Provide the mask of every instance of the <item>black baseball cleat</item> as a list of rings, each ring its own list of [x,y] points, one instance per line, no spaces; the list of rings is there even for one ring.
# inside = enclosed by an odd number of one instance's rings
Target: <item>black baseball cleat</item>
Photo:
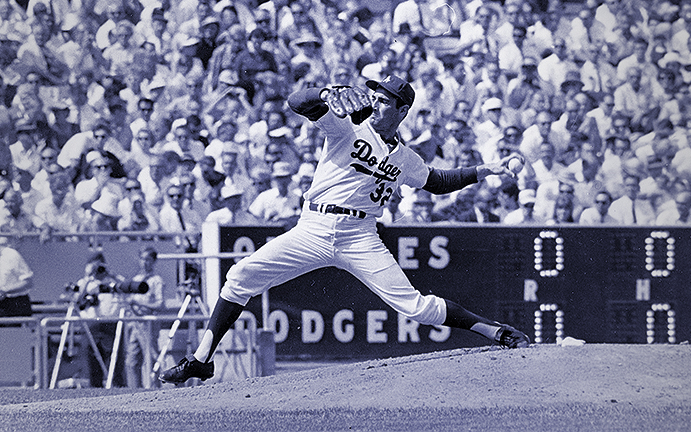
[[[179,361],[178,365],[161,373],[158,380],[168,383],[181,384],[191,378],[198,378],[204,381],[214,376],[214,362],[203,363],[198,361],[191,353]]]
[[[504,324],[500,324],[500,328],[495,337],[495,341],[501,345],[510,348],[527,348],[530,344],[530,340],[527,335],[511,326]]]

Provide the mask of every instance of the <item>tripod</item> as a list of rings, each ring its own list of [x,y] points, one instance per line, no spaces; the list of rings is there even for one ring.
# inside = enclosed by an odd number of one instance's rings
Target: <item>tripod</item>
[[[170,329],[167,340],[159,355],[151,373],[151,377],[155,378],[160,370],[164,359],[173,342],[175,335],[186,312],[193,307],[203,315],[207,317],[210,315],[208,309],[201,299],[199,288],[194,286],[194,282],[185,281],[180,287],[186,294],[182,304],[177,314],[177,317]],[[190,321],[188,329],[188,342],[190,342],[192,330],[196,331],[196,322],[193,326]]]
[[[57,382],[60,367],[68,336],[73,336],[73,328],[69,319],[73,316],[76,305],[76,301],[72,300],[69,305],[66,314],[66,319],[62,327],[61,337],[52,374],[49,388],[54,389]],[[111,358],[111,368],[107,367],[101,355],[96,342],[87,324],[83,322],[81,323],[82,329],[85,333],[96,358],[105,376],[108,373],[110,368],[114,369],[115,363],[115,358]],[[70,353],[72,349],[72,340],[71,338],[70,349]]]

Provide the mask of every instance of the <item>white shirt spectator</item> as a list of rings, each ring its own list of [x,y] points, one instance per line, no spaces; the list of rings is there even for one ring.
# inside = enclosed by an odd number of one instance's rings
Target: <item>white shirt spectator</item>
[[[613,202],[609,209],[608,213],[621,225],[653,225],[655,221],[655,213],[649,201],[646,200],[636,199],[634,203],[629,196],[625,195]]]

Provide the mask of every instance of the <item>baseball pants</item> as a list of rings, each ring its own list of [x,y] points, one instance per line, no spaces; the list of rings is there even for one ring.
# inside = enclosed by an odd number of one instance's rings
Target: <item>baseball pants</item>
[[[226,282],[221,291],[221,298],[245,306],[250,298],[260,294],[267,290],[318,268],[332,266],[348,271],[396,311],[422,324],[439,325],[444,323],[446,316],[446,303],[442,298],[432,295],[423,295],[412,286],[405,274],[377,234],[375,218],[371,216],[361,219],[347,215],[326,214],[304,209],[298,224],[291,230],[275,238],[249,256],[244,258],[229,269]]]

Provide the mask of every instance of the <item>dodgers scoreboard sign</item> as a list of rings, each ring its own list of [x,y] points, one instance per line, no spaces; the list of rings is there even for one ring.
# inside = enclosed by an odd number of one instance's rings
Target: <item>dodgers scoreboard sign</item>
[[[424,294],[432,293],[453,300],[481,315],[519,327],[537,343],[553,343],[567,336],[583,339],[590,343],[676,343],[687,340],[690,334],[691,260],[691,229],[666,227],[528,227],[432,225],[382,228],[379,234],[415,287]],[[279,357],[366,358],[403,355],[487,344],[486,339],[463,330],[421,325],[396,313],[346,271],[325,267],[269,290],[268,327],[275,331],[276,352]],[[220,252],[252,252],[283,231],[277,227],[207,227],[204,242],[215,241],[213,248]],[[237,259],[207,260],[206,300],[213,305],[229,268]],[[248,307],[262,326],[262,303],[260,297],[250,300]]]

